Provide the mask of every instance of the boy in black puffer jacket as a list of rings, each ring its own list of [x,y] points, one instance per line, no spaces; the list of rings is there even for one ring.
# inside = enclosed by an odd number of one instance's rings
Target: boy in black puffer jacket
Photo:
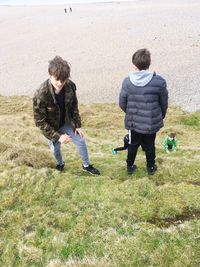
[[[131,174],[135,171],[136,167],[134,163],[136,156],[138,147],[143,143],[145,150],[147,166],[147,171],[149,175],[153,175],[157,168],[155,164],[155,142],[156,134],[163,125],[163,120],[166,114],[168,105],[168,94],[166,82],[163,78],[155,73],[148,70],[151,63],[151,57],[150,52],[146,49],[140,49],[134,53],[132,57],[133,68],[133,72],[127,77],[123,81],[119,98],[119,106],[125,113],[125,128],[130,131],[130,137],[131,141],[128,146],[127,169],[128,174]]]

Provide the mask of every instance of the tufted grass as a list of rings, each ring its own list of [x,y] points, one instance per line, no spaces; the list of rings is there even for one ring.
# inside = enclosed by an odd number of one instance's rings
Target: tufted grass
[[[170,106],[165,123],[165,127],[159,132],[156,139],[158,172],[154,176],[148,177],[146,171],[144,153],[140,149],[136,159],[138,170],[133,176],[127,176],[125,163],[126,155],[125,151],[115,155],[110,154],[112,148],[123,144],[123,137],[126,133],[123,126],[123,114],[115,104],[80,105],[80,109],[92,163],[101,170],[102,175],[98,177],[89,176],[81,171],[81,162],[72,143],[63,147],[63,153],[66,164],[65,172],[60,173],[54,169],[54,165],[47,142],[33,123],[31,100],[26,97],[6,97],[0,96],[0,226],[0,266],[28,266],[65,267],[69,266],[84,267],[130,266],[139,267],[154,266],[173,267],[185,266],[192,267],[200,266],[200,175],[199,164],[200,156],[199,113],[188,113],[175,106]],[[172,130],[177,133],[178,149],[176,153],[165,154],[163,150],[163,141],[166,134]]]

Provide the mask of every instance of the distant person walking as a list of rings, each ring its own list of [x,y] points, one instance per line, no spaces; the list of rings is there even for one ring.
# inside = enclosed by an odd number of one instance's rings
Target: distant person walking
[[[64,9],[65,13],[67,13],[67,9],[66,8]]]
[[[70,12],[72,12],[72,8],[70,6]]]
[[[57,55],[54,59],[50,60],[48,69],[49,75],[49,79],[44,82],[35,93],[33,100],[33,106],[35,125],[41,129],[43,134],[49,141],[51,151],[56,161],[56,170],[63,171],[65,163],[64,163],[61,152],[61,145],[67,144],[72,141],[76,145],[82,160],[82,170],[94,175],[98,175],[101,173],[89,163],[88,153],[86,143],[84,137],[84,133],[81,127],[81,120],[78,108],[78,102],[76,94],[76,85],[69,79],[71,70],[68,62]]]
[[[127,167],[128,174],[132,174],[136,169],[136,165],[134,165],[138,147],[143,144],[146,156],[147,169],[148,175],[153,175],[157,169],[155,162],[156,155],[155,152],[155,142],[156,134],[163,125],[163,120],[166,114],[168,106],[168,94],[166,82],[163,78],[155,73],[148,70],[151,63],[151,57],[150,52],[146,49],[139,49],[132,55],[133,71],[123,81],[119,98],[119,106],[125,113],[125,128],[129,130],[130,139],[128,144]]]

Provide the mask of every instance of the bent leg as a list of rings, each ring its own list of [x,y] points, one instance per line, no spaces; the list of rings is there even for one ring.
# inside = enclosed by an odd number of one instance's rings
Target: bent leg
[[[88,166],[89,164],[89,159],[88,155],[87,146],[84,138],[81,138],[79,134],[75,134],[74,131],[70,125],[66,124],[64,124],[64,126],[59,130],[62,132],[67,134],[71,137],[73,142],[76,146],[78,150],[79,154],[80,155],[84,166]]]
[[[123,146],[124,147],[119,147],[113,149],[116,151],[122,151],[127,149],[127,147]]]

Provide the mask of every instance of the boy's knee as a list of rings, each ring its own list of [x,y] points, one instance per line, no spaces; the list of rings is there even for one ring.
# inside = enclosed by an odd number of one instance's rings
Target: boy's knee
[[[77,145],[80,146],[86,146],[86,144],[85,139],[81,138],[77,140]]]
[[[129,145],[127,146],[129,151],[134,151],[138,149],[138,145],[131,144],[127,144]]]
[[[155,151],[155,145],[152,145],[144,148],[146,149],[144,151],[147,153],[152,153],[150,152]]]

